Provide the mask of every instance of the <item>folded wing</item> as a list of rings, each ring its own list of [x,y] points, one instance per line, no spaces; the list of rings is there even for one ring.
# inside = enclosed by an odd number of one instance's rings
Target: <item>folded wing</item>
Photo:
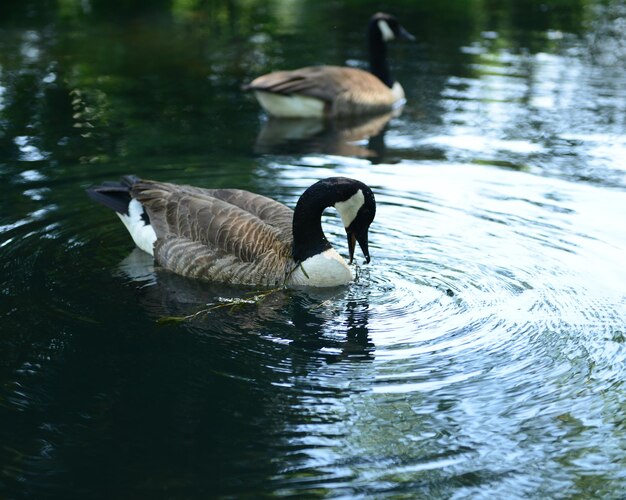
[[[313,66],[290,71],[278,71],[258,77],[245,87],[248,90],[263,91],[283,95],[300,95],[317,99],[327,103],[332,109],[331,114],[335,116],[381,112],[390,108],[396,100],[389,88],[380,80],[371,73],[355,68],[332,66]]]
[[[183,275],[227,282],[277,284],[284,281],[286,269],[291,257],[293,212],[287,207],[271,199],[242,190],[226,189],[205,189],[147,181],[140,181],[132,186],[132,197],[141,202],[147,212],[157,236],[155,247],[155,258],[161,266]]]

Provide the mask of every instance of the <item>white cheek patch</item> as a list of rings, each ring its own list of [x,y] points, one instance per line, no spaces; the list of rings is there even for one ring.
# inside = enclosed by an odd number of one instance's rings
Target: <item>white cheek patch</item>
[[[356,193],[346,200],[335,203],[334,207],[339,213],[342,219],[343,224],[345,228],[349,227],[356,217],[359,210],[365,203],[363,192],[360,188]]]
[[[382,35],[384,42],[388,42],[395,39],[395,35],[392,29],[391,29],[386,21],[382,19],[378,21],[378,27]]]

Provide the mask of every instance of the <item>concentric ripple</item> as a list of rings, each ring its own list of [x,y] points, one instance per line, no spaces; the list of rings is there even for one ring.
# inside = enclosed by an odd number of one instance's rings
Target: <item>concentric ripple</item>
[[[370,235],[371,265],[359,265],[357,282],[333,300],[332,315],[325,318],[322,329],[340,334],[350,324],[348,304],[360,306],[359,322],[371,341],[372,365],[319,367],[307,379],[315,388],[301,404],[315,409],[322,423],[300,427],[309,437],[291,442],[305,457],[297,470],[335,471],[337,482],[356,472],[359,480],[346,491],[358,491],[359,485],[381,490],[399,477],[412,478],[427,470],[439,470],[441,479],[453,480],[472,472],[475,484],[499,494],[513,494],[504,476],[513,476],[531,488],[533,464],[541,462],[552,471],[551,488],[568,483],[572,470],[564,471],[559,463],[596,446],[582,440],[563,447],[559,437],[572,433],[609,439],[600,458],[577,462],[577,467],[612,470],[624,441],[612,432],[618,421],[603,412],[604,405],[617,409],[626,399],[622,391],[610,391],[622,384],[626,370],[621,362],[626,354],[623,333],[626,274],[615,268],[625,237],[608,228],[626,215],[624,195],[512,171],[466,165],[444,167],[407,164],[367,167],[344,164],[338,174],[358,177],[375,188],[379,209]],[[325,223],[338,248],[342,244],[341,229],[331,215]],[[327,398],[330,387],[345,394],[347,378],[351,389],[340,402]],[[362,457],[389,455],[386,467],[369,463]],[[606,392],[599,400],[589,382]],[[291,169],[286,167],[279,176],[289,181]],[[323,436],[341,436],[337,441]]]

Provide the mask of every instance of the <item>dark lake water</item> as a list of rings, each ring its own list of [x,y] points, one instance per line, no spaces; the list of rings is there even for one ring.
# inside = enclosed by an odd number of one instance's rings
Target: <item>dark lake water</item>
[[[58,0],[3,0],[0,9],[0,498],[209,498],[214,497],[503,498],[625,498],[626,466],[626,5],[610,0],[389,2],[347,1]],[[370,235],[371,265],[358,265],[358,279],[348,287],[327,291],[280,290],[255,303],[205,310],[250,295],[250,289],[196,283],[155,270],[149,257],[136,250],[116,216],[87,199],[83,188],[128,173],[164,181],[253,190],[294,206],[299,194],[314,181],[334,174],[357,178],[374,188],[379,207]],[[267,71],[320,63],[366,65],[364,30],[369,15],[383,7],[395,14],[418,41],[390,46],[391,65],[409,100],[400,117],[359,124],[270,121],[240,85]],[[340,219],[330,210],[324,217],[325,231],[340,253],[347,251]],[[162,319],[202,312],[179,323]]]

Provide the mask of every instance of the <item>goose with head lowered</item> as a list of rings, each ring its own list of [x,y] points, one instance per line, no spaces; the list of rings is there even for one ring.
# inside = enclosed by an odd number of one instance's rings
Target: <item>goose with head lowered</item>
[[[125,176],[118,182],[109,182],[87,189],[88,195],[97,202],[116,211],[138,247],[154,257],[158,265],[180,275],[217,282],[247,285],[272,286],[276,285],[326,287],[344,285],[352,281],[352,273],[347,263],[333,248],[324,235],[321,223],[322,212],[332,206],[339,212],[347,234],[350,265],[357,241],[369,264],[368,229],[375,216],[376,206],[373,191],[362,182],[344,177],[331,177],[316,182],[301,194],[294,210],[272,199],[240,189],[208,189],[140,179],[134,176]]]
[[[285,118],[325,117],[332,118],[374,114],[388,112],[404,104],[405,100],[404,91],[399,83],[393,79],[387,60],[387,42],[395,39],[414,40],[415,38],[402,27],[393,15],[382,13],[372,15],[368,27],[368,36],[370,63],[370,73],[357,68],[334,66],[311,66],[289,71],[278,71],[260,76],[242,88],[254,92],[260,104],[270,115]]]

